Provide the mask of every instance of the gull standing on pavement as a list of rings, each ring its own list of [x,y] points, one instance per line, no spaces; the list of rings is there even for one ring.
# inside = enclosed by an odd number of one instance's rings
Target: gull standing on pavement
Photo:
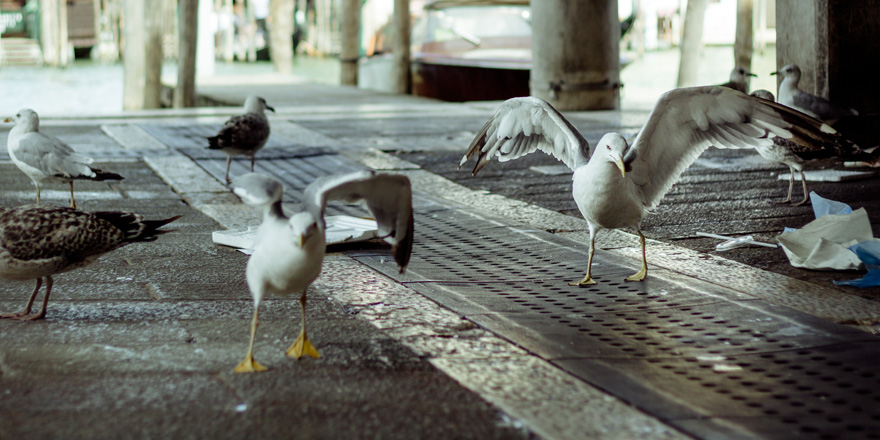
[[[227,155],[225,178],[226,182],[230,183],[229,172],[232,156],[237,155],[244,155],[250,157],[250,171],[254,172],[254,156],[266,143],[270,134],[270,128],[268,119],[265,114],[266,109],[276,112],[274,108],[269,106],[263,98],[251,95],[247,98],[244,104],[245,113],[229,118],[215,136],[207,138],[209,142],[208,149],[219,150]]]
[[[305,210],[288,218],[282,211],[283,186],[277,181],[264,175],[250,173],[236,179],[232,184],[233,192],[247,204],[263,208],[263,217],[246,271],[247,282],[253,296],[254,305],[249,346],[246,356],[234,370],[238,373],[265,371],[266,367],[254,360],[253,353],[260,304],[267,293],[284,296],[300,293],[302,324],[300,334],[286,353],[288,357],[299,358],[305,355],[320,359],[320,354],[307,337],[305,325],[306,292],[310,285],[320,274],[326,247],[324,213],[328,201],[341,200],[349,203],[364,202],[377,221],[380,236],[392,246],[392,254],[403,274],[409,261],[413,243],[413,218],[410,180],[402,175],[378,174],[371,171],[359,171],[346,174],[319,178],[307,187],[304,194]]]
[[[801,70],[796,64],[790,64],[785,66],[777,72],[772,72],[771,75],[781,75],[783,79],[779,87],[778,102],[826,122],[831,122],[844,116],[855,116],[859,114],[856,110],[833,103],[821,97],[810,94],[799,89],[798,84],[801,77]]]
[[[817,142],[804,144],[772,135],[772,143],[756,145],[756,151],[764,158],[770,161],[788,166],[790,170],[789,188],[787,198],[773,203],[791,203],[794,184],[795,172],[800,175],[803,191],[803,199],[799,202],[793,204],[793,206],[800,206],[810,201],[805,176],[803,170],[806,162],[813,159],[836,158],[843,160],[850,160],[863,161],[871,163],[878,161],[880,153],[880,149],[863,150],[857,145],[842,137],[836,137],[833,142],[825,142],[817,140]],[[771,101],[775,99],[772,93],[763,89],[755,91],[750,95]]]
[[[52,276],[89,265],[102,255],[131,243],[154,241],[158,236],[170,231],[161,231],[157,229],[179,218],[178,216],[162,220],[144,220],[141,215],[129,212],[100,212],[88,213],[76,209],[64,207],[28,205],[16,208],[0,208],[0,276],[12,280],[25,280],[36,279],[36,286],[25,307],[20,312],[0,314],[0,318],[9,318],[19,320],[36,320],[44,318],[53,282]],[[46,292],[39,312],[31,315],[31,308],[44,279],[46,280]]]
[[[643,281],[647,275],[645,238],[639,228],[641,219],[656,206],[686,168],[710,145],[725,148],[750,148],[772,142],[767,136],[773,135],[802,142],[812,142],[814,138],[836,136],[834,130],[822,123],[781,105],[755,98],[724,86],[673,89],[662,96],[631,146],[618,132],[604,135],[592,152],[586,139],[549,103],[535,97],[515,98],[505,101],[477,134],[461,161],[460,166],[476,155],[474,175],[497,155],[500,162],[511,160],[539,150],[553,156],[573,170],[573,197],[589,226],[590,244],[586,273],[583,279],[569,284],[581,286],[595,284],[591,272],[596,233],[602,229],[634,228],[639,236],[642,255],[642,267],[629,281]]]
[[[40,196],[41,186],[46,183],[68,183],[70,190],[70,208],[76,207],[73,189],[73,180],[90,180],[94,181],[123,180],[123,177],[115,173],[107,172],[91,167],[92,158],[75,152],[71,146],[56,138],[39,132],[39,117],[35,111],[26,108],[20,110],[14,118],[15,125],[9,133],[7,145],[10,157],[15,165],[31,179],[36,188],[36,204],[40,205]],[[9,122],[13,119],[7,118],[3,122]]]
[[[731,71],[729,80],[727,83],[721,84],[721,86],[730,88],[744,93],[748,93],[750,77],[757,77],[757,75],[748,71],[746,68],[737,66]]]

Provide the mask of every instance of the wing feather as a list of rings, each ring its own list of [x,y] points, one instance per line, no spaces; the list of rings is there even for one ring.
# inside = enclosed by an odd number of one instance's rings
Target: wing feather
[[[363,202],[377,222],[380,236],[392,246],[392,253],[403,274],[411,256],[414,234],[414,222],[412,206],[412,194],[410,181],[406,176],[390,174],[378,174],[372,171],[359,171],[350,173],[319,178],[306,188],[304,201],[309,211],[317,218],[322,219],[328,202],[336,199],[348,203]]]
[[[461,166],[476,154],[477,160],[473,172],[475,174],[497,156],[499,161],[506,161],[515,159],[539,150],[551,155],[564,163],[573,170],[578,166],[587,163],[590,155],[589,144],[577,130],[554,108],[548,103],[540,99],[532,97],[523,97],[506,100],[479,131],[469,146],[459,166]]]
[[[727,88],[710,86],[676,89],[666,93],[661,97],[632,146],[635,158],[631,164],[632,170],[626,174],[641,188],[646,206],[654,207],[678,179],[681,174],[710,144],[720,148],[746,148],[772,144],[771,135],[805,144],[810,144],[822,140],[833,142],[839,135],[821,122],[786,107]]]
[[[47,175],[67,178],[94,177],[95,173],[88,165],[94,162],[92,158],[75,152],[70,146],[56,138],[48,136],[38,132],[32,132],[19,137],[14,154],[17,159],[32,167],[40,170]]]

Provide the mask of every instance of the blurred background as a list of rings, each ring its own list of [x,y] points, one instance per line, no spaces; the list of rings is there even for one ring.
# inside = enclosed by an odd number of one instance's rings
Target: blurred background
[[[46,115],[117,113],[124,110],[126,42],[140,42],[125,28],[135,26],[156,29],[159,57],[161,84],[172,88],[178,82],[181,39],[196,45],[195,84],[295,83],[309,81],[340,85],[341,67],[351,57],[343,57],[344,12],[352,0],[194,0],[198,26],[194,33],[181,18],[184,8],[194,8],[183,0],[0,0],[0,112],[7,115],[22,107],[31,107]],[[413,0],[408,4],[411,17],[412,94],[456,101],[499,99],[528,93],[528,71],[531,58],[529,1],[437,1]],[[686,0],[619,0],[617,7],[621,25],[620,54],[621,108],[649,108],[661,93],[677,86]],[[390,66],[393,47],[391,24],[395,0],[361,0],[356,62],[358,87],[390,92]],[[733,47],[737,30],[737,0],[706,0],[706,7],[696,80],[699,85],[725,83],[734,64]],[[750,86],[776,91],[776,80],[767,74],[776,70],[775,0],[752,0],[752,70],[759,75]],[[498,85],[500,95],[489,94],[474,78],[489,70],[505,72],[504,84],[494,76],[490,83]],[[434,71],[439,65],[465,69],[462,77],[452,77],[456,84],[471,83],[471,87],[454,93],[440,80],[451,78],[448,70]],[[146,19],[126,21],[126,12],[134,16],[132,3],[139,3]],[[289,39],[273,38],[273,29],[282,28]],[[158,106],[172,106],[171,97],[164,96]]]

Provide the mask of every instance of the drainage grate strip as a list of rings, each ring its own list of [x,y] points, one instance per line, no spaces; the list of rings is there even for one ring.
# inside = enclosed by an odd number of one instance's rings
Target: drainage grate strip
[[[454,207],[442,199],[415,192],[416,242],[407,274],[400,276],[386,247],[346,252],[352,257],[546,359],[574,375],[695,436],[717,438],[880,438],[880,373],[875,373],[880,344],[877,337],[731,291],[722,287],[657,270],[643,283],[622,282],[636,267],[605,252],[597,253],[593,272],[598,284],[589,288],[570,287],[565,283],[583,275],[587,246],[466,208]],[[286,201],[297,203],[305,186],[318,176],[361,168],[334,154],[296,158],[257,160],[258,171],[275,176],[286,185]],[[214,176],[222,179],[226,158],[194,159]],[[358,208],[335,204],[332,209],[352,215],[366,215]]]

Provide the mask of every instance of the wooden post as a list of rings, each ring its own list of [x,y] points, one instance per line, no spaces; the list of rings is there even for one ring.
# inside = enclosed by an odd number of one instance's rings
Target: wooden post
[[[689,0],[687,6],[680,52],[681,50],[681,55],[677,86],[680,87],[692,86],[698,84],[698,70],[700,54],[702,46],[702,36],[707,0]]]
[[[162,0],[151,2],[148,9],[143,0],[124,0],[124,12],[125,22],[123,28],[125,37],[123,106],[123,110],[135,110],[157,108],[161,107],[161,67],[163,58],[162,41],[162,21],[165,10],[166,2]]]
[[[530,85],[531,95],[546,100],[561,110],[615,109],[619,106],[620,71],[619,54],[620,31],[617,0],[545,0],[533,3],[532,12],[532,63]]]
[[[270,36],[270,56],[277,72],[284,74],[292,74],[292,44],[294,0],[270,0],[270,12],[269,19],[271,20],[268,24]]]
[[[735,66],[743,67],[751,71],[751,63],[753,48],[753,24],[754,0],[737,0],[737,10],[736,33],[734,47],[734,58]]]
[[[358,75],[358,66],[360,35],[361,0],[344,0],[342,6],[342,18],[340,64],[340,85],[357,85]]]
[[[66,0],[45,0],[40,3],[40,13],[41,21],[40,28],[43,57],[43,61],[47,64],[54,67],[65,67],[68,63],[68,42]]]
[[[196,72],[197,41],[198,29],[198,14],[199,0],[178,0],[178,52],[177,75],[177,85],[174,91],[173,108],[194,107],[196,103],[195,78]]]
[[[229,19],[226,29],[223,36],[224,40],[224,47],[223,58],[225,62],[230,63],[234,62],[234,48],[235,28],[233,16],[234,16],[233,0],[222,0],[222,9]]]
[[[393,25],[393,44],[392,51],[393,55],[392,76],[392,92],[399,94],[409,94],[411,89],[410,62],[410,17],[409,0],[394,0]]]

